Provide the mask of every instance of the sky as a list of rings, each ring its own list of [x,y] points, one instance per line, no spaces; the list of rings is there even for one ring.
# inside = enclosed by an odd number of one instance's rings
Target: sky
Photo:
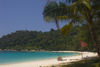
[[[43,9],[46,4],[47,1],[45,0],[0,0],[0,37],[2,37],[4,35],[11,34],[12,32],[16,32],[18,30],[25,30],[34,31],[38,31],[47,32],[51,30],[52,27],[54,29],[57,30],[56,24],[53,22],[48,23],[44,22],[43,16],[42,12],[43,14]],[[61,23],[60,21],[59,24],[60,28],[66,24],[66,22]]]

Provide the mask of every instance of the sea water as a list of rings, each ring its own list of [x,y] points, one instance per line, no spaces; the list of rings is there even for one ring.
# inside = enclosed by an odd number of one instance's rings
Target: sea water
[[[34,61],[45,60],[50,59],[54,59],[58,57],[59,54],[61,57],[65,57],[69,56],[78,55],[78,53],[67,53],[63,52],[65,53],[57,52],[37,52],[23,51],[0,51],[0,64],[4,64],[17,63],[21,62]]]

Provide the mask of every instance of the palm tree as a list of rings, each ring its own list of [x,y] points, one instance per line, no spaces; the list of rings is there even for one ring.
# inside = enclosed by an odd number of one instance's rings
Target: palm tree
[[[72,4],[67,7],[67,10],[68,11],[69,11],[69,15],[68,12],[64,12],[65,11],[59,10],[61,7],[57,7],[56,9],[56,7],[52,9],[52,8],[48,11],[54,13],[51,11],[57,12],[55,11],[59,12],[59,15],[56,15],[54,16],[57,17],[59,16],[59,18],[63,19],[64,16],[64,21],[66,17],[66,19],[70,19],[70,22],[61,28],[60,31],[62,35],[66,35],[71,29],[73,27],[73,23],[77,23],[75,24],[80,23],[82,23],[87,22],[90,28],[92,38],[97,50],[99,58],[100,56],[100,43],[99,45],[98,40],[94,30],[93,24],[95,20],[97,20],[98,17],[100,17],[100,0],[69,0],[67,1],[72,1]],[[66,9],[66,8],[62,8],[65,9]],[[69,18],[67,17],[70,16]]]
[[[59,24],[58,23],[59,17],[62,13],[59,14],[59,11],[55,11],[54,9],[56,8],[60,8],[61,9],[58,10],[63,9],[61,10],[66,12],[66,9],[64,9],[66,8],[62,9],[63,7],[67,7],[66,3],[59,2],[59,4],[58,4],[54,1],[50,2],[49,1],[49,5],[48,3],[44,8],[43,13],[44,21],[47,22],[52,22],[50,21],[54,22],[53,21],[55,22],[58,29],[60,30]],[[54,10],[54,11],[53,12],[53,10]]]
[[[73,18],[75,18],[75,20],[81,20],[81,22],[87,22],[90,28],[92,38],[97,50],[97,51],[100,58],[100,43],[99,45],[98,40],[94,30],[93,23],[95,19],[96,21],[96,18],[100,17],[100,0],[76,0],[75,2],[71,4],[68,8],[70,8],[71,11],[69,12],[73,13]],[[77,16],[81,18],[79,19],[78,19],[74,17],[78,17]],[[64,29],[64,28],[65,27],[61,28]],[[62,31],[62,33],[63,33],[63,32]]]

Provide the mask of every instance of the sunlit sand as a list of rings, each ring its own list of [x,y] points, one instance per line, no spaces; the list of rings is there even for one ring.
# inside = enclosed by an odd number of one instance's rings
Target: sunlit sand
[[[20,63],[8,64],[0,65],[0,67],[40,67],[41,66],[42,67],[47,66],[58,65],[63,63],[67,63],[75,61],[82,60],[82,55],[79,54],[79,55],[67,57],[61,57],[64,59],[61,61],[57,61],[57,58],[53,59],[46,60],[38,61],[24,62]],[[97,55],[97,53],[89,52],[83,52],[83,60],[85,58],[96,57]],[[82,52],[74,51],[59,51],[62,52],[76,52],[80,53]],[[55,52],[55,51],[54,50],[54,52]]]

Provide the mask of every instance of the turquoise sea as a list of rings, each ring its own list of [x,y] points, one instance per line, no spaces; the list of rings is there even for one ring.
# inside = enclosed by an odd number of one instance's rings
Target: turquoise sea
[[[58,53],[52,52],[32,52],[28,51],[30,52],[26,51],[0,51],[0,64],[4,64],[17,63],[21,62],[34,61],[44,60],[49,59],[53,59],[58,57],[59,54],[61,57],[65,57],[69,56],[78,55],[78,53],[66,53],[56,52]]]

